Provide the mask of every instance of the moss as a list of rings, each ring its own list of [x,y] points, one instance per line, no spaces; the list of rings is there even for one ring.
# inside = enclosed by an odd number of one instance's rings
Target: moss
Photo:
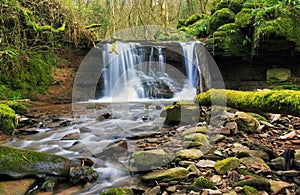
[[[215,170],[219,173],[217,174],[221,174],[223,175],[227,173],[227,171],[236,169],[236,167],[237,169],[240,163],[239,159],[234,157],[229,157],[227,158],[216,162],[214,166]]]
[[[215,12],[210,18],[210,27],[212,30],[216,30],[219,27],[225,24],[234,22],[235,18],[235,14],[230,9],[226,8],[222,8],[222,9]]]
[[[213,103],[215,105],[224,105],[225,102],[229,108],[231,107],[246,111],[253,112],[266,112],[288,114],[300,116],[300,91],[286,90],[275,90],[253,91],[244,91],[226,90],[222,90],[212,89],[208,91],[203,93],[202,93],[197,96],[195,100],[201,105],[209,106]],[[213,100],[213,102],[210,101]]]
[[[151,172],[147,174],[146,174],[142,177],[142,181],[146,181],[144,182],[151,181],[165,181],[180,180],[185,178],[189,173],[190,172],[186,169],[181,167],[176,167],[174,168],[169,169],[165,170],[162,170]]]
[[[6,134],[12,134],[17,125],[17,122],[16,115],[13,109],[11,109],[8,105],[2,104],[0,104],[0,131],[1,131]]]
[[[238,13],[236,14],[235,19],[235,24],[240,28],[249,28],[253,21],[254,17],[254,15],[252,13],[253,9],[243,9]]]
[[[230,0],[230,2],[228,8],[230,9],[235,13],[236,13],[240,12],[242,8],[245,1],[246,0]]]
[[[213,14],[218,10],[222,9],[223,8],[228,8],[229,6],[230,0],[213,0],[212,2],[211,0],[210,6],[211,14]]]
[[[244,186],[243,189],[244,194],[247,195],[255,195],[259,194],[258,190],[256,188],[249,186]]]
[[[98,194],[101,195],[134,195],[134,192],[130,189],[115,188],[111,188],[113,189],[110,189],[105,192]]]
[[[258,120],[263,121],[267,121],[267,119],[263,116],[259,114],[255,113],[247,113],[249,114]]]
[[[151,167],[155,167],[160,166],[166,164],[171,160],[171,156],[163,150],[151,150],[147,151],[139,151],[135,152],[132,154],[134,161],[140,169],[141,168],[151,169]]]
[[[191,25],[197,21],[202,18],[199,14],[194,14],[192,15],[185,20],[185,26],[187,26]]]
[[[213,181],[210,180],[201,176],[202,177],[198,177],[194,183],[193,185],[196,187],[200,188],[209,189],[217,189],[213,182]]]
[[[203,38],[208,36],[210,32],[209,20],[207,19],[203,19],[199,20],[190,27],[192,29],[191,32],[192,34],[198,38]]]
[[[28,102],[24,102],[10,101],[5,101],[4,103],[9,106],[9,107],[15,111],[15,113],[22,114],[26,113],[27,111],[27,107],[25,107],[29,105],[29,103]]]
[[[239,186],[250,186],[256,188],[257,190],[261,190],[270,191],[271,187],[271,186],[268,180],[263,178],[252,178],[254,179],[249,179],[240,181],[236,183],[233,185],[234,187]]]

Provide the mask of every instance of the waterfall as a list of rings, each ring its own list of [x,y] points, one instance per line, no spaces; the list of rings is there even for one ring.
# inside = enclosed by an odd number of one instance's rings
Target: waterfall
[[[159,45],[142,45],[141,43],[123,42],[116,42],[112,44],[108,43],[104,44],[102,50],[102,63],[104,66],[102,70],[103,85],[102,90],[103,97],[122,97],[126,96],[132,99],[166,99],[173,98],[175,94],[183,91],[185,87],[183,84],[188,83],[194,89],[190,89],[195,93],[199,78],[198,66],[199,62],[196,52],[197,52],[197,42],[188,42],[177,44],[179,47],[181,46],[182,55],[176,54],[182,58],[183,58],[183,71],[180,71],[168,64],[169,57],[167,54],[167,49],[163,46]],[[178,81],[178,78],[185,79],[188,81]]]

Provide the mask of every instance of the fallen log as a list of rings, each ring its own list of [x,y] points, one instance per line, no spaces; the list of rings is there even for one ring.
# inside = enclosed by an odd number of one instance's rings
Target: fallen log
[[[249,112],[264,113],[269,113],[288,114],[296,116],[300,116],[300,91],[288,90],[272,90],[250,91],[242,91],[219,89],[211,89],[206,92],[197,95],[194,101],[201,106],[207,106],[218,105],[230,107]]]

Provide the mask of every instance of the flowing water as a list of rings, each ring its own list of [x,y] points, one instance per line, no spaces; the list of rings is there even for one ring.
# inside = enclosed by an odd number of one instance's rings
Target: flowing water
[[[31,128],[38,133],[29,135],[21,135],[15,138],[8,145],[61,155],[70,158],[86,158],[91,159],[94,163],[93,167],[100,175],[98,181],[85,187],[77,194],[94,194],[112,186],[132,186],[137,185],[139,175],[132,176],[129,171],[130,164],[132,160],[129,157],[132,152],[142,149],[140,141],[146,138],[154,138],[158,136],[163,138],[159,147],[171,152],[177,147],[176,143],[171,144],[167,141],[168,134],[163,124],[164,118],[160,117],[160,111],[167,104],[180,100],[192,100],[195,95],[197,86],[201,75],[201,70],[197,53],[196,42],[181,43],[184,62],[182,61],[183,71],[178,70],[167,63],[166,49],[162,46],[142,46],[138,43],[123,43],[119,42],[115,45],[111,44],[104,44],[102,52],[102,63],[105,64],[102,70],[101,76],[104,82],[102,89],[102,98],[90,100],[86,102],[73,104],[73,108],[74,118],[64,118],[68,125],[55,125],[41,121],[42,125]],[[109,144],[118,142],[120,140],[126,140],[127,144],[127,153],[116,158],[112,158],[113,154],[104,154],[103,151]],[[65,139],[66,135],[77,134],[81,136],[74,139]],[[104,116],[108,114],[108,119],[98,120],[99,116]],[[150,144],[144,147],[156,147],[155,144]],[[95,109],[99,104],[101,104],[101,109]]]

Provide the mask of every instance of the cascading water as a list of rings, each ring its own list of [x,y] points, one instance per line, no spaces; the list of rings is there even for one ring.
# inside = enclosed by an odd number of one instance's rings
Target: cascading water
[[[103,63],[105,66],[102,71],[102,76],[104,85],[102,91],[102,97],[119,97],[130,96],[129,99],[166,99],[173,98],[178,94],[182,93],[188,87],[194,93],[195,93],[199,78],[199,62],[196,48],[197,42],[186,42],[177,45],[182,47],[183,55],[182,57],[183,61],[184,70],[173,73],[175,68],[168,64],[166,50],[163,46],[150,45],[143,45],[138,43],[126,42],[128,43],[116,42],[112,44],[108,43],[104,44],[102,52],[103,58]],[[180,75],[182,81],[178,82]],[[193,94],[189,97],[193,99]]]

